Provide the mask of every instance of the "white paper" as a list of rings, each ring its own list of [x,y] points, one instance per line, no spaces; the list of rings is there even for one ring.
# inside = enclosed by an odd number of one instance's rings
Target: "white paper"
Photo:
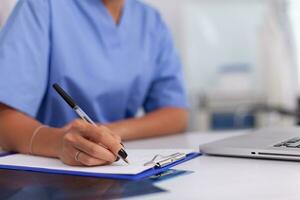
[[[131,164],[126,164],[121,158],[119,161],[114,163],[110,165],[103,166],[89,167],[83,167],[71,166],[63,164],[59,159],[42,157],[22,154],[15,154],[3,157],[0,157],[0,165],[5,165],[25,167],[36,168],[41,168],[53,170],[60,170],[82,172],[94,173],[109,174],[137,174],[151,168],[151,166],[144,166],[145,163],[151,160],[154,156],[158,154],[160,155],[167,156],[177,152],[184,153],[188,153],[193,152],[193,150],[187,149],[169,149],[157,150],[159,149],[151,150],[140,150],[136,149],[132,150],[129,149],[125,151],[128,153],[128,159]]]

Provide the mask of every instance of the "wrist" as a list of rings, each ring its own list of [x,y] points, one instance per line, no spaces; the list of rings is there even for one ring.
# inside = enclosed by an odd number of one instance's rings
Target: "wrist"
[[[59,157],[60,152],[62,144],[62,140],[64,133],[64,129],[60,128],[59,128],[46,127],[41,129],[34,139],[32,146],[32,153],[36,155],[39,155],[51,157]]]
[[[33,151],[33,143],[36,136],[37,135],[41,132],[41,129],[44,129],[48,127],[49,126],[42,125],[40,125],[36,128],[35,129],[32,134],[31,137],[29,145],[29,148],[28,153],[30,154],[34,154]]]
[[[127,126],[121,122],[115,122],[117,123],[113,123],[105,125],[108,128],[115,134],[121,137],[122,140],[127,139],[128,135],[130,134],[130,132],[128,128],[128,126]]]

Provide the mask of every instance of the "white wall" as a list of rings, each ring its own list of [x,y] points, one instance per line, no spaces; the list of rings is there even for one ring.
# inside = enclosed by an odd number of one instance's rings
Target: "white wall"
[[[298,71],[298,94],[300,94],[300,55],[300,1],[298,0],[290,0],[290,11],[289,16],[291,20],[293,35],[294,43],[295,41],[294,46],[296,50],[296,55],[298,68],[297,73]]]
[[[254,94],[266,103],[291,108],[295,107],[295,95],[294,91],[297,86],[294,80],[298,80],[294,75],[296,66],[294,60],[293,51],[287,43],[290,42],[295,47],[300,47],[300,17],[299,13],[300,5],[299,0],[290,0],[292,3],[291,7],[294,31],[294,38],[286,38],[292,35],[285,35],[287,21],[282,21],[281,14],[281,10],[278,14],[273,8],[280,4],[284,5],[284,0],[144,0],[160,10],[173,32],[176,43],[181,53],[184,66],[185,75],[190,96],[191,96],[192,110],[197,110],[198,106],[198,95],[203,92],[208,93],[212,91],[225,88],[231,92],[230,95],[234,96],[234,93],[242,94],[241,88],[244,88],[245,99]],[[247,75],[229,76],[233,80],[239,81],[229,81],[220,75],[225,66],[237,66],[235,65],[245,66]],[[300,55],[297,62],[300,63]],[[298,72],[300,77],[300,69]]]
[[[252,1],[236,0],[228,0],[224,1],[218,0],[159,0],[146,0],[149,4],[153,5],[160,10],[172,30],[177,45],[182,55],[188,87],[189,91],[201,91],[210,89],[218,83],[217,74],[222,66],[238,63],[246,64],[250,66],[250,72],[253,77],[253,83],[256,89],[260,87],[255,84],[257,82],[255,74],[256,74],[255,64],[257,53],[257,34],[259,26],[262,21],[265,5],[264,1],[250,0]]]

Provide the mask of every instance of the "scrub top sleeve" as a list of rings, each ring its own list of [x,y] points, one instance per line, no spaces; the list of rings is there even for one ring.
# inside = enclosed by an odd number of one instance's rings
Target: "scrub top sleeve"
[[[158,38],[159,36],[158,43],[159,47],[156,62],[156,69],[152,83],[145,102],[144,104],[144,108],[146,112],[150,112],[160,108],[166,107],[170,107],[187,108],[188,106],[186,94],[183,81],[183,75],[181,63],[178,54],[174,45],[172,39],[171,35],[167,27],[159,16],[158,34],[159,32]]]
[[[35,118],[46,90],[48,79],[49,41],[49,30],[50,22],[48,0],[19,0],[19,1],[6,24],[0,32],[0,102],[27,114]]]

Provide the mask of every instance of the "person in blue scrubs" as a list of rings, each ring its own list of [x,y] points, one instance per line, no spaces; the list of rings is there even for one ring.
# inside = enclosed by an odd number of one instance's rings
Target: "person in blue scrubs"
[[[64,163],[72,165],[97,165],[108,164],[115,161],[117,153],[122,147],[121,140],[135,139],[183,132],[187,125],[187,100],[183,85],[183,78],[181,65],[169,31],[159,13],[151,7],[137,0],[19,0],[7,23],[0,33],[0,146],[6,150],[60,158]],[[95,121],[99,123],[99,127],[94,127],[78,119],[75,113],[52,88],[52,83],[57,83],[69,93],[86,113]],[[141,117],[135,117],[141,108],[146,113]]]

